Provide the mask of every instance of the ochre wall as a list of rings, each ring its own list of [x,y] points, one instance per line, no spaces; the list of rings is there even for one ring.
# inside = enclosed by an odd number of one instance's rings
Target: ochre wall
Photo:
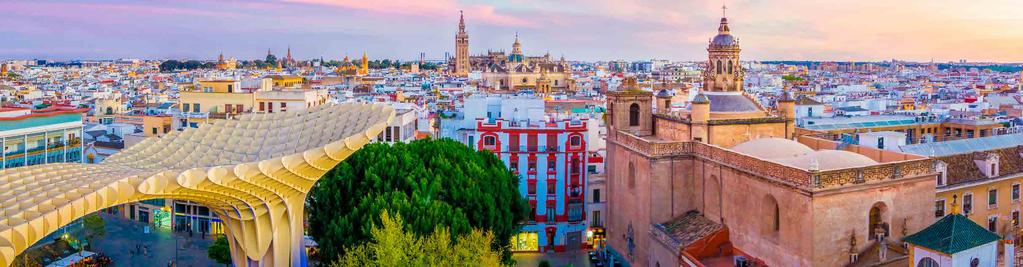
[[[873,229],[868,230],[870,209],[877,203],[883,203],[887,210],[883,212],[882,219],[890,225],[890,241],[900,241],[903,236],[902,232],[905,224],[909,225],[907,233],[911,234],[920,231],[935,221],[933,211],[934,175],[928,175],[912,179],[896,181],[885,181],[880,184],[863,184],[816,193],[813,199],[814,224],[811,229],[814,250],[813,262],[807,266],[843,266],[847,263],[851,234],[855,232],[859,252],[864,250],[874,241],[868,241],[868,234],[872,235]]]

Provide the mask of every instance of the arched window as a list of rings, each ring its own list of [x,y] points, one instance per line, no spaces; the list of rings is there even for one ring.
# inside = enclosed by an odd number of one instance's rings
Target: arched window
[[[733,74],[733,63],[734,62],[730,61],[728,63],[728,72],[729,74]]]
[[[928,257],[924,257],[924,258],[920,260],[916,266],[919,267],[939,267],[939,265],[937,261],[932,258]]]
[[[776,199],[772,195],[768,194],[764,196],[762,206],[761,204],[762,209],[763,227],[763,233],[768,236],[772,236],[780,231],[781,222],[780,217],[780,208]]]
[[[629,126],[639,126],[639,122],[640,112],[638,103],[634,103],[630,105],[629,112]]]
[[[573,146],[577,146],[581,145],[581,137],[579,136],[572,136],[570,139],[570,145]]]
[[[868,213],[868,240],[875,240],[879,234],[883,234],[885,237],[889,236],[890,230],[887,221],[888,217],[886,204],[882,202],[876,202],[871,208]]]
[[[717,64],[717,71],[716,69],[717,74],[722,74],[723,68],[722,62],[719,60],[718,59],[716,66]]]
[[[628,169],[628,186],[631,190],[635,188],[635,176],[636,176],[634,164],[631,162],[629,162]]]

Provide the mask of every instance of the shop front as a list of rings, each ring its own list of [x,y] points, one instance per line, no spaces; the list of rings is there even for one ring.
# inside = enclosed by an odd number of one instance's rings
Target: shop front
[[[587,232],[587,240],[586,244],[591,248],[595,250],[602,250],[606,245],[606,233],[604,227],[591,227]]]
[[[537,232],[520,232],[519,234],[512,236],[510,244],[512,252],[539,252],[539,236]]]

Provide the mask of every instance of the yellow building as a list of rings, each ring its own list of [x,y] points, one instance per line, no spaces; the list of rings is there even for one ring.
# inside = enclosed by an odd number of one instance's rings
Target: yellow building
[[[919,151],[923,154],[931,153],[939,161],[935,167],[938,174],[936,181],[936,193],[934,214],[936,218],[940,218],[950,212],[953,198],[957,199],[961,213],[985,228],[1001,235],[1005,235],[1019,226],[1021,202],[1021,184],[1023,184],[1023,158],[1020,154],[1023,150],[1015,145],[1023,142],[1023,135],[1016,134],[974,139],[969,139],[909,146],[905,150]],[[991,144],[1003,144],[1002,148]]]
[[[161,137],[170,132],[172,128],[172,117],[164,115],[160,116],[143,116],[143,133],[145,137],[149,137],[156,136]]]
[[[240,81],[230,80],[211,80],[199,81],[193,89],[180,92],[178,103],[178,108],[181,112],[177,113],[173,122],[177,128],[186,127],[196,127],[200,124],[211,123],[211,119],[223,119],[246,113],[270,113],[309,108],[323,104],[329,99],[329,93],[324,89],[301,89],[303,78],[299,76],[288,76],[274,75],[260,80],[260,88],[242,90]]]
[[[272,75],[266,77],[271,79],[273,87],[278,88],[288,88],[292,87],[301,86],[304,84],[304,80],[301,76],[291,75]]]
[[[215,63],[215,68],[219,70],[232,70],[237,68],[237,60],[233,58],[226,60],[225,59],[223,54],[221,53],[218,58],[218,60],[216,64]]]

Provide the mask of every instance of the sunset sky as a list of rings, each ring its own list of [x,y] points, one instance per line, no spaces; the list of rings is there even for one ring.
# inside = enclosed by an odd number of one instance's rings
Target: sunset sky
[[[268,48],[282,56],[289,45],[298,59],[354,57],[366,52],[373,58],[415,59],[421,51],[430,59],[439,59],[452,50],[459,10],[465,10],[472,54],[511,48],[515,32],[519,32],[526,54],[540,55],[546,52],[576,60],[644,59],[697,60],[705,57],[707,40],[714,35],[723,4],[727,4],[733,33],[739,39],[745,60],[805,60],[872,61],[894,59],[943,62],[951,60],[1023,62],[1023,4],[1016,0],[831,0],[827,1],[769,0],[688,1],[682,0],[628,1],[624,0],[517,0],[495,1],[469,0],[254,0],[94,1],[0,0],[0,59],[53,59],[170,58],[213,59],[221,50],[226,56],[247,59],[264,56]]]

